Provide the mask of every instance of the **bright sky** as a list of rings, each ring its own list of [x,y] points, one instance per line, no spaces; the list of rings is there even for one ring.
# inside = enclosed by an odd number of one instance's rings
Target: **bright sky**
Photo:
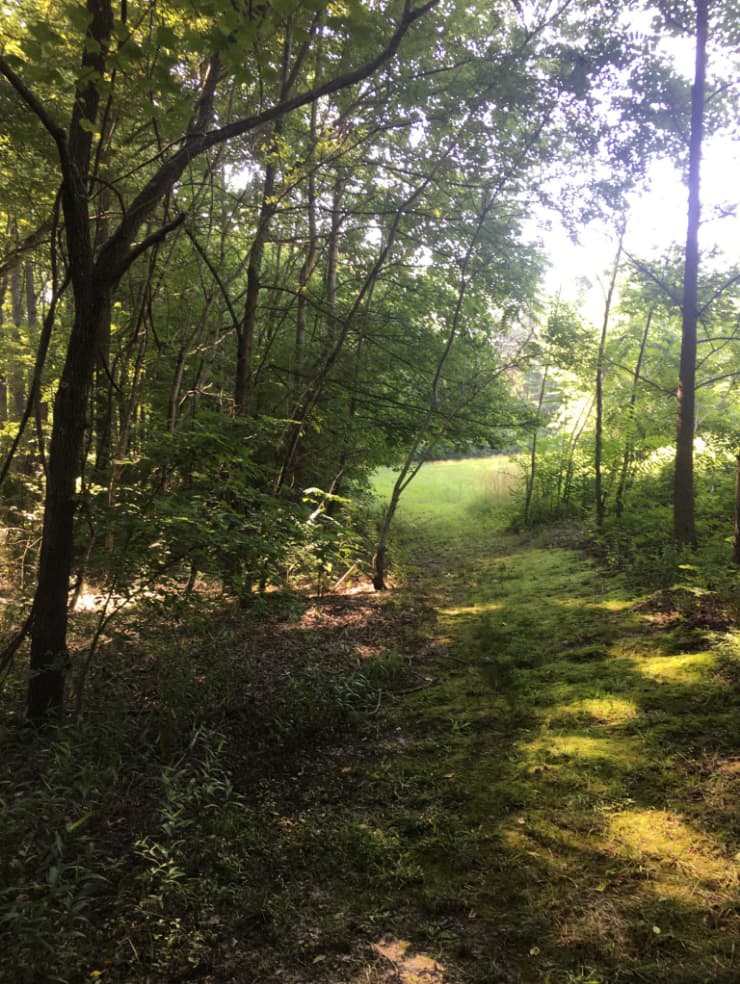
[[[719,264],[730,265],[740,260],[740,143],[726,136],[718,136],[704,141],[701,175],[702,226],[700,230],[700,246],[705,259],[714,248],[720,251]],[[664,254],[673,244],[685,244],[687,217],[687,190],[677,169],[670,160],[660,160],[650,165],[646,187],[631,194],[625,246],[632,253],[642,258]],[[581,300],[591,320],[599,320],[603,309],[603,293],[598,285],[584,296],[583,276],[596,285],[598,276],[605,280],[613,264],[616,248],[613,232],[595,224],[583,230],[579,245],[574,245],[563,229],[554,229],[542,238],[553,265],[546,279],[546,290],[554,296],[559,292],[563,298],[572,301]],[[673,60],[674,66],[688,81],[693,79],[695,53],[693,38],[665,36],[658,47]],[[629,11],[630,21],[637,30],[648,30],[652,13]],[[737,77],[728,60],[722,57],[720,74],[728,78]],[[710,52],[709,76],[711,80],[714,54]]]
[[[643,258],[664,253],[674,244],[685,243],[687,216],[687,190],[672,162],[664,160],[654,162],[650,169],[648,187],[630,196],[630,207],[625,245],[629,251]],[[738,203],[738,179],[740,175],[740,145],[724,137],[706,145],[701,174],[702,226],[700,232],[700,246],[705,257],[714,247],[721,251],[724,262],[729,265],[740,259],[740,208],[728,213],[728,206]],[[554,229],[543,237],[553,265],[546,279],[547,292],[554,295],[560,291],[564,299],[575,301],[582,287],[581,277],[594,282],[598,276],[604,276],[613,263],[616,247],[614,238],[601,225],[593,224],[583,230],[579,244],[573,244],[563,229]]]

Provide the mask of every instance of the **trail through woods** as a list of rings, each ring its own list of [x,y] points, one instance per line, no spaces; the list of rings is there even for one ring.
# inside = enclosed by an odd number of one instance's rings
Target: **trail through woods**
[[[531,541],[473,524],[465,530],[423,522],[408,532],[409,584],[394,601],[399,611],[434,609],[425,644],[412,640],[403,652],[420,684],[411,694],[382,697],[374,749],[365,762],[347,769],[347,803],[366,814],[368,829],[395,843],[401,861],[395,889],[382,880],[380,911],[365,914],[377,924],[376,961],[365,977],[343,976],[341,961],[321,952],[322,979],[422,982],[591,981],[731,982],[737,979],[737,798],[740,763],[737,757],[737,701],[718,661],[717,646],[727,645],[727,613],[677,592],[634,598],[623,581],[608,577],[583,553],[557,545],[557,532]],[[367,901],[375,895],[369,878]]]
[[[431,512],[418,501],[402,520],[393,549],[397,586],[379,594],[358,585],[339,595],[267,594],[251,612],[217,605],[208,617],[185,601],[161,619],[135,620],[111,641],[104,670],[92,681],[88,715],[63,727],[52,745],[15,726],[6,727],[1,761],[0,979],[32,984],[40,980],[224,984],[695,984],[733,984],[740,976],[737,951],[740,636],[718,596],[681,587],[639,595],[571,544],[571,531],[549,529],[526,537],[507,532],[496,509],[461,506],[453,487],[448,509],[436,491]],[[116,672],[118,709],[110,703],[110,673]]]

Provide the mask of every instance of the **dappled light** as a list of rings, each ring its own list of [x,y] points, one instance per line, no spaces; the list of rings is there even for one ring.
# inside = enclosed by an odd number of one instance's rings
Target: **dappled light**
[[[381,974],[381,980],[397,981],[401,984],[446,984],[449,980],[441,963],[418,950],[409,940],[384,938],[373,945],[373,949],[390,965],[391,974],[387,978]]]
[[[536,760],[555,765],[573,760],[576,765],[584,760],[597,765],[601,763],[606,767],[637,767],[644,762],[644,750],[639,740],[615,735],[607,738],[578,735],[549,735],[521,747]]]
[[[660,881],[664,871],[671,871],[686,876],[690,885],[693,880],[728,889],[739,886],[740,866],[737,858],[727,856],[708,835],[696,829],[679,814],[661,810],[633,808],[614,815],[609,822],[609,831],[625,854],[647,865],[657,865],[655,876]]]
[[[577,721],[585,725],[596,725],[613,726],[634,720],[639,714],[639,710],[635,702],[616,696],[586,697],[556,706],[546,713],[545,724],[551,727],[556,727]]]

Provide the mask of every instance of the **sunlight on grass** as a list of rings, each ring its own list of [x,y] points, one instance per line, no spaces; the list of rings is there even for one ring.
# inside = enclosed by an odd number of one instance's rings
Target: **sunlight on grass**
[[[436,960],[424,954],[415,952],[412,943],[406,940],[382,938],[378,943],[372,945],[372,949],[386,960],[393,969],[392,979],[403,984],[442,984],[446,979],[445,967]]]
[[[565,735],[544,737],[522,746],[523,750],[539,760],[556,763],[560,760],[583,760],[588,762],[602,760],[624,767],[634,767],[644,760],[644,755],[639,741],[630,737],[612,736],[605,738],[596,738],[578,735]]]
[[[440,608],[439,611],[441,615],[449,617],[468,616],[474,616],[488,612],[500,610],[506,606],[501,602],[488,602],[467,606],[463,606],[451,608]]]
[[[737,884],[740,867],[736,861],[721,857],[717,845],[705,834],[694,829],[679,815],[673,812],[647,809],[641,810],[635,809],[618,814],[611,818],[608,831],[626,854],[641,861],[654,861],[703,881],[724,885]]]
[[[639,713],[636,705],[631,701],[617,697],[610,696],[598,698],[586,698],[562,704],[555,708],[548,718],[548,723],[552,724],[556,721],[566,722],[572,719],[590,718],[594,723],[614,725],[635,719]]]
[[[484,458],[427,462],[403,493],[399,507],[399,516],[403,518],[449,518],[453,516],[461,516],[464,511],[479,503],[506,501],[510,493],[520,483],[520,475],[509,457],[500,454]],[[382,500],[387,501],[398,473],[390,468],[379,468],[373,477],[373,493]]]
[[[693,683],[706,682],[714,668],[716,660],[714,655],[709,652],[699,652],[668,656],[643,657],[633,660],[635,668],[644,675],[659,682],[668,682]]]

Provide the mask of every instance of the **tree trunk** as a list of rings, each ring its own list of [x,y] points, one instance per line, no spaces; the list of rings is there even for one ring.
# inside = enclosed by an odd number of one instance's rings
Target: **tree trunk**
[[[689,157],[687,233],[685,255],[682,313],[682,340],[677,398],[677,431],[673,498],[674,514],[674,540],[680,545],[696,546],[693,461],[695,418],[695,382],[697,343],[699,254],[698,235],[700,223],[700,174],[704,121],[706,50],[708,31],[708,0],[696,0],[696,50],[695,75],[691,100],[691,123]]]
[[[625,445],[615,497],[615,513],[618,518],[622,515],[624,507],[624,498],[629,474],[634,455],[636,416],[635,410],[636,406],[639,381],[648,337],[654,311],[651,309],[648,314],[642,337],[634,373],[630,396],[629,409],[628,433],[625,440]]]
[[[605,300],[604,313],[597,360],[596,383],[596,395],[595,448],[594,456],[596,521],[599,528],[603,526],[606,508],[606,499],[603,487],[602,462],[603,452],[603,386],[606,340],[613,296],[621,258],[624,234],[624,230],[620,229],[617,252]]]
[[[318,260],[319,250],[316,213],[317,209],[316,176],[313,168],[308,176],[307,193],[308,221],[308,240],[305,258],[300,271],[298,290],[294,360],[294,378],[292,396],[293,404],[297,405],[301,395],[308,310],[308,286]],[[310,134],[311,146],[315,147],[316,133],[317,107],[315,103],[311,106],[311,125]]]
[[[526,526],[529,521],[530,512],[536,473],[536,458],[538,430],[540,425],[540,417],[546,392],[546,387],[549,369],[549,363],[545,368],[542,378],[537,407],[537,413],[538,419],[533,432],[530,453],[530,468],[526,480],[526,487],[523,520]]]
[[[63,705],[65,674],[69,663],[66,641],[68,590],[72,563],[76,481],[81,471],[81,454],[84,443],[87,403],[97,351],[97,341],[104,329],[102,320],[110,310],[110,290],[100,286],[93,287],[91,274],[75,288],[75,316],[66,360],[55,402],[45,503],[44,523],[37,589],[34,601],[27,713],[30,719],[40,719],[51,713],[60,713]]]
[[[740,565],[740,454],[737,455],[735,502],[734,511],[734,532],[732,558],[734,563]]]
[[[23,369],[18,354],[22,348],[22,334],[24,307],[23,272],[20,259],[11,268],[10,277],[11,299],[11,310],[13,329],[12,338],[15,350],[11,365],[9,383],[13,420],[18,420],[22,418],[25,406],[25,392],[26,388]]]
[[[4,424],[7,420],[8,383],[7,378],[4,372],[0,371],[0,425]],[[3,336],[4,321],[3,308],[5,297],[7,290],[7,275],[3,273],[0,277],[0,341]]]
[[[276,210],[274,199],[274,192],[277,167],[273,162],[268,162],[265,169],[262,199],[257,227],[249,254],[249,261],[247,271],[247,288],[244,312],[237,338],[237,354],[234,396],[235,411],[237,415],[245,415],[248,411],[251,386],[251,366],[263,261],[265,245],[270,224]],[[275,135],[279,135],[280,127],[276,126]]]

